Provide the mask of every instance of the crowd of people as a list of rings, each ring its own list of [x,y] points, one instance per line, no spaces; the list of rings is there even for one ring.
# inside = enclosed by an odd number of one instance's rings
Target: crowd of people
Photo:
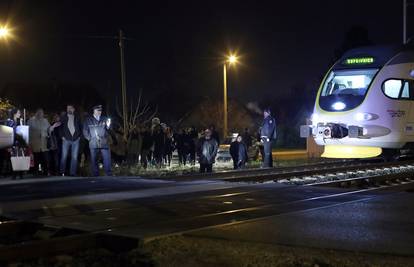
[[[24,122],[22,118],[22,112],[18,109],[12,109],[5,124],[13,129],[15,138],[12,147],[2,151],[0,161],[2,174],[22,177],[22,172],[13,172],[10,163],[10,157],[18,155],[20,151],[26,151],[26,155],[30,154],[33,158],[30,171],[35,175],[47,176],[51,175],[76,176],[80,174],[78,166],[88,162],[90,167],[90,176],[99,176],[99,162],[101,162],[106,176],[112,176],[112,164],[129,166],[139,164],[143,168],[153,167],[158,168],[171,165],[173,153],[176,149],[178,156],[178,163],[183,166],[196,164],[197,158],[200,165],[200,173],[211,172],[219,148],[220,138],[218,133],[213,125],[199,132],[193,127],[174,130],[154,117],[149,125],[143,125],[132,127],[128,133],[124,135],[122,127],[117,126],[110,119],[102,114],[103,106],[99,105],[94,106],[91,113],[80,116],[76,111],[74,105],[67,105],[64,113],[52,115],[49,123],[42,109],[38,109],[31,118]],[[248,159],[248,147],[253,143],[247,129],[244,135],[240,135],[231,143],[229,151],[234,163],[234,169],[240,169],[244,168]],[[267,167],[271,167],[271,159],[266,158],[267,147],[266,142],[270,142],[275,136],[275,128],[269,137],[263,138],[263,128],[267,129],[265,115],[265,123],[258,138],[265,144],[262,156]],[[19,125],[29,125],[29,138],[28,142],[16,132]]]

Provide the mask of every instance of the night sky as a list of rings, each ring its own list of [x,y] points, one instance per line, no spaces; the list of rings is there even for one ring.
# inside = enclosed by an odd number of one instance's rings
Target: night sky
[[[133,40],[127,41],[125,53],[127,72],[127,86],[130,91],[141,88],[149,95],[182,93],[203,96],[220,96],[222,91],[222,57],[229,51],[238,52],[242,64],[229,71],[229,96],[244,101],[260,101],[268,96],[276,97],[294,88],[301,90],[316,90],[321,78],[333,60],[335,50],[341,47],[346,32],[354,25],[359,25],[367,29],[371,40],[375,43],[400,43],[402,38],[402,1],[349,0],[344,1],[192,1],[187,3],[182,1],[9,1],[2,0],[0,6],[0,21],[6,21],[15,28],[16,40],[0,45],[0,87],[9,82],[32,82],[65,81],[90,83],[104,93],[118,91],[120,86],[119,53],[116,40],[92,38],[96,36],[115,36],[120,28]]]

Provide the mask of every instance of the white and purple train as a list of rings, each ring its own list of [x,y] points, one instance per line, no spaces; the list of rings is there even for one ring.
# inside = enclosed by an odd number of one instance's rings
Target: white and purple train
[[[414,150],[414,48],[412,44],[403,46],[380,46],[362,47],[348,51],[333,65],[324,78],[317,94],[314,110],[311,118],[312,124],[301,126],[301,137],[307,137],[312,136],[318,145],[324,146],[322,157],[333,158],[367,158],[382,155],[387,158],[397,156]]]

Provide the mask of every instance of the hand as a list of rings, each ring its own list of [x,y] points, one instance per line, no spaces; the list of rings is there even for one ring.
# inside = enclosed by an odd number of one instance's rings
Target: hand
[[[61,122],[56,122],[51,126],[54,128],[59,127],[61,124]]]

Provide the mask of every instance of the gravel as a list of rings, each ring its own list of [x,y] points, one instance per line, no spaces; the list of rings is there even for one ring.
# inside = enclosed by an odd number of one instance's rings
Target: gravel
[[[187,236],[180,236],[178,237],[172,237],[154,241],[146,245],[147,252],[152,255],[152,259],[157,266],[178,266],[182,267],[199,266],[203,267],[212,266],[224,266],[253,267],[257,266],[288,267],[331,267],[335,266],[348,267],[352,266],[373,267],[386,267],[403,266],[407,267],[414,266],[414,258],[398,257],[383,255],[364,254],[348,252],[294,247],[265,244],[241,242],[224,240],[202,238]]]

